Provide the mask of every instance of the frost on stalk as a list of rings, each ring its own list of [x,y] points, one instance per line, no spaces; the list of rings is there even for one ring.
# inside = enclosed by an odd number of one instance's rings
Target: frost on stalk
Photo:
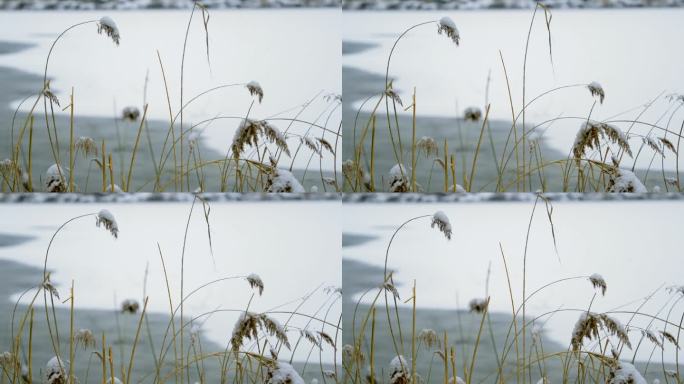
[[[118,231],[119,233],[118,225],[112,213],[105,209],[102,209],[98,214],[96,218],[96,226],[99,227],[101,225],[112,234],[114,238],[118,238]]]
[[[305,384],[304,380],[301,377],[297,372],[290,364],[283,362],[275,362],[275,368],[269,368],[266,384]]]
[[[262,294],[264,289],[264,285],[262,279],[256,274],[252,273],[246,277],[246,279],[249,284],[251,288],[256,289],[258,290],[260,297]]]
[[[608,382],[606,383],[610,384],[647,384],[647,382],[637,369],[631,363],[620,361],[614,364],[616,365],[611,370]]]
[[[439,151],[438,146],[434,138],[426,136],[422,136],[416,143],[416,147],[418,150],[422,150],[427,158],[433,155],[437,155]]]
[[[411,378],[409,367],[405,358],[401,355],[400,355],[393,358],[389,364],[390,380],[390,384],[404,384],[410,382]]]
[[[45,378],[47,384],[63,384],[67,383],[67,373],[65,373],[69,371],[69,361],[63,362],[59,357],[55,356],[48,361],[45,370]]]
[[[475,122],[479,121],[482,115],[482,113],[480,109],[476,107],[470,107],[465,109],[463,119],[466,121],[470,121]]]
[[[440,34],[445,33],[458,47],[460,40],[460,35],[457,27],[454,21],[450,17],[446,16],[440,19],[438,25],[438,33]]]
[[[547,377],[543,377],[539,379],[536,384],[549,384],[550,382],[548,378]]]
[[[455,376],[457,377],[451,377],[448,382],[448,384],[466,384],[466,382],[459,376]]]
[[[67,192],[67,185],[66,181],[68,178],[68,173],[60,166],[56,164],[51,165],[46,172],[46,188],[47,192]]]
[[[81,343],[83,349],[92,348],[96,347],[96,341],[94,335],[90,329],[79,329],[74,336],[76,343]]]
[[[433,229],[436,225],[439,229],[449,241],[451,238],[452,232],[452,228],[449,220],[446,214],[442,211],[438,211],[433,214],[432,219],[431,226]]]
[[[257,96],[259,103],[261,103],[264,95],[263,90],[259,83],[255,81],[250,81],[250,82],[246,84],[246,89],[247,88],[251,96]]]
[[[597,97],[598,97],[601,104],[603,103],[605,97],[605,93],[603,88],[602,87],[598,82],[593,81],[586,86],[589,90],[592,96]]]
[[[111,377],[107,379],[106,383],[109,384],[123,384],[122,382],[119,378],[115,377],[114,377],[112,382],[112,379]]]
[[[607,191],[615,193],[644,193],[648,191],[644,185],[633,172],[625,169],[615,168],[611,172]]]
[[[389,180],[390,192],[408,192],[410,189],[410,184],[407,176],[410,172],[406,167],[400,164],[395,164],[391,169],[389,173]]]
[[[601,290],[602,295],[605,296],[605,293],[607,289],[607,287],[606,283],[604,279],[600,274],[596,273],[595,273],[590,276],[589,275],[589,279],[594,288],[600,288]]]
[[[98,28],[98,33],[102,34],[103,31],[107,36],[111,37],[114,43],[118,46],[120,41],[120,35],[119,30],[114,20],[107,16],[103,16],[97,24]]]
[[[302,193],[306,191],[299,181],[294,176],[292,173],[286,170],[278,168],[274,168],[269,174],[266,186],[266,192],[277,193]]]

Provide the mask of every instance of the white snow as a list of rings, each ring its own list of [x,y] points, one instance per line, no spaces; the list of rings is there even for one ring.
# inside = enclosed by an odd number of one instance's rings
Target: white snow
[[[117,26],[113,19],[108,16],[104,16],[100,18],[99,22],[103,25],[112,29],[115,35],[119,35],[119,31]]]
[[[268,380],[267,384],[305,384],[304,380],[301,377],[297,372],[290,364],[283,362],[277,362],[277,368],[272,371],[272,377]]]
[[[266,192],[280,193],[284,192],[301,193],[306,192],[306,191],[299,181],[296,179],[292,173],[286,170],[282,169],[275,169],[273,175],[269,179],[271,183]]]
[[[457,27],[455,23],[450,17],[446,16],[444,17],[442,17],[439,22],[440,24],[441,25],[447,27],[456,31],[457,33],[458,31]]]
[[[628,170],[624,169],[617,169],[616,171],[617,175],[611,179],[615,183],[610,187],[609,192],[626,193],[626,192],[633,193],[643,193],[648,192],[647,188],[644,185],[637,177],[634,173]]]
[[[647,382],[636,368],[632,364],[622,361],[618,363],[618,367],[613,371],[614,377],[607,384],[647,384]]]

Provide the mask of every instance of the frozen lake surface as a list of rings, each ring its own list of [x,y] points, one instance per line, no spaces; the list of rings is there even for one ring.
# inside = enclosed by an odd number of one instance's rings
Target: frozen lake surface
[[[51,278],[62,295],[66,296],[72,279],[75,283],[75,308],[117,309],[123,300],[133,298],[142,303],[145,270],[148,269],[147,286],[148,310],[169,315],[168,299],[157,243],[162,249],[175,304],[180,296],[180,266],[183,236],[190,207],[189,203],[103,204],[0,204],[0,217],[14,219],[0,221],[0,233],[20,234],[34,236],[34,240],[12,247],[0,247],[0,258],[21,262],[42,269],[45,251],[51,237],[57,227],[72,217],[106,208],[114,214],[120,229],[118,241],[102,228],[96,228],[93,216],[78,220],[68,225],[57,235],[50,252],[48,268],[54,271]],[[185,260],[184,290],[186,295],[203,284],[228,276],[244,276],[254,272],[261,277],[265,286],[263,296],[254,298],[249,309],[254,312],[275,311],[293,311],[305,295],[317,290],[298,312],[324,318],[328,307],[332,304],[332,309],[327,316],[329,322],[337,324],[341,309],[339,295],[325,293],[322,288],[330,286],[341,287],[340,256],[340,202],[335,202],[212,203],[210,217],[214,255],[210,254],[202,206],[196,206],[190,223]],[[186,302],[185,311],[187,318],[218,309],[245,310],[253,291],[244,278],[212,284],[195,294]],[[238,312],[222,312],[200,318],[204,335],[221,346],[228,344]],[[296,330],[307,325],[308,318],[295,316],[290,324],[295,329],[288,334],[292,342],[300,335]],[[310,345],[297,349],[295,360],[306,361]],[[328,347],[323,354],[324,362],[332,362],[333,355]],[[273,314],[283,325],[289,317],[285,314]],[[312,329],[320,330],[321,323],[311,322]],[[326,331],[334,336],[334,331],[327,325]],[[68,309],[68,304],[58,304]]]
[[[194,15],[189,37],[185,63],[184,102],[204,91],[223,84],[244,83],[254,80],[261,84],[265,93],[262,105],[256,102],[250,113],[251,118],[264,118],[287,112],[278,117],[294,117],[303,104],[319,95],[299,119],[323,124],[335,105],[322,99],[325,94],[341,94],[341,47],[340,43],[341,11],[334,9],[299,9],[295,10],[211,10],[209,24],[210,68],[207,63],[204,29],[200,11]],[[118,117],[122,108],[133,104],[142,111],[146,79],[150,118],[169,121],[169,112],[157,52],[161,55],[166,74],[174,115],[180,108],[180,68],[184,37],[190,14],[190,10],[147,10],[143,11],[106,11],[106,15],[115,20],[121,32],[121,44],[117,48],[108,37],[97,34],[96,24],[88,24],[72,30],[61,39],[51,57],[48,76],[54,78],[50,85],[65,105],[72,87],[74,88],[76,114],[107,117]],[[0,56],[0,66],[14,67],[42,76],[49,47],[60,32],[76,23],[103,17],[103,11],[48,11],[44,12],[0,12],[0,35],[3,40],[37,44],[32,48],[15,54]],[[195,101],[186,111],[184,121],[195,123],[218,116],[245,116],[253,99],[243,85],[216,91]],[[231,142],[239,120],[221,120],[202,126],[204,138],[209,147],[225,153]],[[295,123],[291,132],[304,133],[309,125]],[[335,131],[341,115],[335,112],[329,122]],[[299,156],[296,166],[305,167],[308,156]],[[323,166],[329,170],[333,168],[332,159],[324,159]],[[287,123],[280,121],[275,124],[284,131]],[[311,133],[320,136],[320,130]]]
[[[485,10],[481,11],[344,11],[343,16],[343,36],[344,41],[378,44],[375,48],[355,54],[344,55],[342,64],[384,75],[390,50],[398,35],[412,25],[449,16],[455,21],[462,37],[458,48],[444,35],[438,35],[436,24],[421,26],[408,33],[398,45],[392,57],[390,76],[396,78],[394,85],[404,100],[409,100],[414,86],[417,92],[417,114],[444,116],[461,116],[465,107],[476,106],[485,109],[487,77],[490,72],[489,101],[491,105],[490,118],[511,121],[511,111],[504,73],[499,52],[503,55],[508,73],[516,114],[522,109],[522,75],[526,39],[533,10]],[[603,105],[597,104],[592,115],[593,119],[633,120],[640,114],[642,106],[662,94],[660,98],[639,120],[664,125],[678,104],[666,101],[664,95],[684,92],[684,75],[678,66],[684,59],[680,38],[684,33],[684,9],[639,9],[569,10],[553,9],[551,25],[554,68],[550,64],[547,34],[543,10],[537,13],[529,48],[527,67],[527,101],[547,90],[564,85],[598,82],[605,88],[606,97]],[[530,106],[526,114],[526,123],[537,124],[558,117],[587,117],[594,101],[585,87],[576,87],[559,91],[543,97]],[[559,120],[543,132],[550,146],[567,154],[582,120]],[[670,129],[678,131],[684,115],[680,109],[671,123]],[[637,126],[632,133],[648,134],[649,127]],[[665,169],[674,167],[674,156],[667,156]],[[651,156],[641,156],[639,166],[647,166]],[[637,149],[641,141],[636,137],[631,142]],[[625,124],[617,124],[625,130],[630,127]]]
[[[523,259],[525,236],[533,203],[489,203],[459,204],[345,204],[342,229],[345,233],[377,236],[376,240],[343,249],[343,257],[379,266],[383,265],[387,245],[395,229],[408,219],[442,210],[448,215],[453,228],[452,240],[448,242],[437,229],[430,228],[430,217],[409,223],[395,238],[390,251],[388,268],[396,271],[395,278],[402,298],[410,297],[410,291],[414,278],[417,284],[418,308],[466,308],[471,299],[485,297],[487,274],[491,262],[489,289],[491,310],[511,314],[508,286],[499,244],[503,247],[511,278],[516,306],[521,304]],[[660,288],[659,292],[640,311],[666,318],[670,305],[681,296],[666,293],[663,288],[682,284],[681,271],[680,219],[684,213],[684,204],[680,202],[654,201],[626,202],[559,202],[554,204],[553,219],[557,236],[558,256],[555,252],[550,229],[543,205],[538,206],[531,233],[527,259],[527,295],[550,282],[567,277],[584,276],[599,273],[605,278],[608,287],[606,297],[597,296],[591,309],[596,312],[619,311],[635,311],[644,298]],[[543,290],[527,302],[527,316],[539,316],[558,309],[586,310],[595,291],[586,277],[557,284]],[[569,346],[572,330],[580,311],[561,311],[552,316],[541,317],[546,337]],[[636,328],[629,333],[634,346],[641,336],[638,327],[646,327],[650,319],[638,316],[632,323]],[[648,360],[653,344],[646,343],[639,350],[638,359]],[[670,320],[678,324],[683,309],[680,301],[670,315]],[[674,349],[670,344],[665,351],[665,361],[674,361]],[[613,313],[623,324],[627,324],[630,314]],[[654,331],[663,330],[663,324],[657,321],[651,326]],[[657,350],[654,361],[660,361],[660,354]],[[623,358],[631,357],[633,352],[627,351]]]

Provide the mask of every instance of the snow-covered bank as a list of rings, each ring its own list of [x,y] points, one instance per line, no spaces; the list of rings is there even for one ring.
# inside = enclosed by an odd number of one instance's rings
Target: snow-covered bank
[[[33,204],[38,203],[54,203],[58,204],[77,203],[129,203],[152,202],[191,202],[194,198],[194,194],[188,193],[146,193],[107,193],[87,194],[71,193],[61,194],[39,193],[16,193],[0,194],[0,203],[10,204],[25,203]],[[206,201],[213,202],[267,202],[290,201],[333,201],[341,199],[338,193],[202,193],[201,197]]]
[[[0,0],[0,9],[13,10],[110,10],[169,9],[189,9],[193,7],[194,2],[186,0],[124,0],[110,1],[88,0]],[[285,8],[308,7],[334,7],[339,6],[339,0],[206,0],[201,3],[212,9],[262,8]]]
[[[538,1],[532,0],[439,0],[435,1],[415,0],[345,0],[342,8],[352,10],[470,10],[493,9],[533,9]],[[551,8],[578,9],[587,8],[591,9],[604,8],[631,8],[654,7],[684,7],[684,0],[547,0],[541,2]]]
[[[536,193],[432,193],[428,194],[416,193],[357,193],[353,194],[343,194],[343,203],[398,203],[402,204],[411,203],[462,203],[507,202],[533,202],[536,198]],[[561,202],[582,201],[608,202],[613,201],[649,201],[684,200],[684,194],[678,193],[544,193],[544,197],[551,201]]]

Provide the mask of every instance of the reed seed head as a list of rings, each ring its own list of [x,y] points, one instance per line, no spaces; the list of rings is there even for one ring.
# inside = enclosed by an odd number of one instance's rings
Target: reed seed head
[[[246,84],[246,88],[247,88],[251,96],[256,96],[258,99],[259,103],[261,103],[264,95],[263,89],[259,83],[255,81],[250,81],[250,82]]]
[[[9,159],[5,159],[1,161],[0,162],[0,174],[7,175],[7,176],[13,174],[17,171],[18,168],[13,160]]]
[[[486,299],[481,299],[473,298],[469,303],[469,309],[471,312],[478,313],[480,314],[485,312],[487,308],[488,304],[488,303]]]
[[[43,90],[43,96],[52,103],[57,105],[59,107],[61,106],[59,100],[55,94],[51,91],[50,86],[50,80],[47,80],[47,81]]]
[[[231,344],[233,351],[238,351],[242,344],[245,338],[252,340],[258,340],[258,331],[260,330],[274,337],[287,348],[290,349],[290,344],[286,333],[284,329],[277,320],[271,318],[264,314],[258,314],[250,312],[244,312],[235,323],[231,340]]]
[[[580,129],[577,133],[575,141],[572,150],[575,159],[579,160],[583,157],[587,148],[592,149],[598,149],[600,146],[600,139],[605,138],[614,143],[622,150],[631,157],[632,153],[628,140],[628,136],[621,131],[618,127],[604,123],[600,123],[588,121],[583,123]]]
[[[76,332],[75,339],[76,343],[80,343],[84,349],[90,348],[94,348],[96,345],[96,340],[91,330],[89,329],[80,329]]]
[[[13,354],[8,351],[7,351],[0,353],[0,367],[5,367],[3,368],[8,369],[14,365],[14,359]]]
[[[398,104],[402,107],[403,107],[403,103],[400,97],[397,92],[394,91],[393,86],[393,81],[390,81],[385,92],[385,96],[392,100],[397,104]]]
[[[605,93],[603,87],[597,82],[593,81],[586,86],[589,90],[592,96],[597,97],[598,97],[601,104],[603,103],[605,97]]]
[[[596,273],[595,273],[590,276],[589,275],[589,280],[594,288],[600,289],[603,296],[605,296],[606,291],[607,289],[607,285],[604,279],[600,274]]]
[[[446,16],[440,19],[438,23],[438,33],[440,34],[445,33],[447,37],[448,37],[458,46],[460,42],[460,35],[457,27],[454,21],[450,17]]]
[[[98,156],[98,146],[92,138],[84,136],[80,136],[75,142],[74,145],[77,150],[81,150],[82,154],[86,158],[89,156],[94,156],[94,157]]]
[[[447,215],[442,211],[438,211],[433,214],[432,219],[431,226],[433,229],[436,225],[443,234],[450,241],[452,233],[452,228],[449,220]]]
[[[440,345],[440,339],[437,333],[432,329],[422,329],[418,335],[418,340],[424,345],[428,348],[439,347]]]
[[[96,226],[98,227],[102,226],[111,233],[114,238],[118,238],[119,229],[116,221],[113,214],[106,209],[102,209],[97,215],[96,220]]]
[[[51,283],[50,278],[50,274],[48,273],[43,283],[42,284],[42,288],[46,291],[52,296],[56,297],[58,299],[60,298],[59,293],[55,286]]]
[[[388,281],[382,285],[381,284],[381,289],[383,289],[391,293],[395,299],[400,300],[400,296],[397,289],[396,288],[392,283]]]
[[[422,136],[416,143],[416,147],[418,151],[422,151],[427,159],[431,156],[437,156],[439,152],[439,147],[436,142],[434,138],[426,136]]]
[[[264,289],[264,285],[262,279],[256,274],[252,273],[246,277],[246,279],[249,284],[251,288],[258,290],[260,297],[262,294]]]
[[[616,337],[627,347],[631,348],[631,344],[627,332],[618,320],[612,318],[605,314],[598,314],[590,312],[583,312],[575,324],[571,340],[571,344],[573,351],[581,350],[583,339],[599,339],[599,330],[602,329],[608,334]]]
[[[139,309],[139,303],[135,300],[131,299],[127,299],[122,302],[121,307],[121,312],[124,313],[132,314],[136,314]]]
[[[480,120],[482,116],[482,112],[479,108],[475,107],[470,107],[465,109],[464,113],[464,117],[463,117],[465,121],[469,121],[476,122]]]
[[[234,136],[231,148],[234,157],[237,158],[244,152],[245,146],[250,145],[254,147],[258,147],[258,140],[260,136],[273,143],[280,149],[290,157],[290,152],[287,144],[285,135],[281,133],[278,128],[270,124],[266,120],[258,121],[244,118]]]
[[[318,144],[317,141],[308,136],[305,136],[301,138],[302,145],[303,144],[310,149],[315,153],[322,157],[322,154],[321,149]]]
[[[120,35],[119,30],[116,24],[113,19],[107,16],[103,16],[97,24],[98,32],[100,35],[104,32],[107,36],[111,37],[112,41],[118,46],[120,42]]]
[[[123,109],[121,118],[125,121],[133,122],[137,121],[140,116],[140,112],[138,108],[133,106],[128,106]]]

